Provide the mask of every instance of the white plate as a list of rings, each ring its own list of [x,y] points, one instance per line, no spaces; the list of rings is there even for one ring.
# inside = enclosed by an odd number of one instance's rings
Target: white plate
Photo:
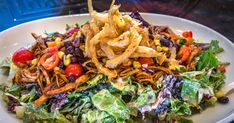
[[[82,24],[89,20],[90,18],[86,13],[81,15],[76,15],[56,17],[38,20],[19,25],[12,28],[6,30],[0,33],[0,57],[8,56],[16,50],[22,47],[28,46],[28,45],[33,43],[34,41],[33,37],[31,36],[31,32],[34,32],[38,34],[42,34],[46,31],[48,32],[52,32],[56,31],[63,32],[65,31],[65,24],[73,24],[77,23]],[[169,16],[156,14],[142,13],[143,18],[152,24],[162,25],[166,25],[172,28],[176,33],[180,33],[186,30],[192,30],[195,38],[203,41],[204,42],[209,42],[213,39],[219,40],[221,45],[226,51],[220,55],[221,60],[227,62],[231,62],[231,66],[228,66],[226,76],[227,76],[226,81],[228,83],[234,81],[234,75],[233,77],[234,69],[234,58],[232,53],[234,52],[234,45],[226,38],[220,34],[213,30],[207,27],[188,20],[183,19]],[[228,122],[233,119],[234,108],[234,94],[229,95],[230,102],[226,105],[217,104],[213,107],[208,108],[203,112],[199,114],[195,115],[191,117],[195,123],[213,123],[218,121],[223,122]],[[7,113],[6,109],[3,105],[1,100],[0,111],[0,122],[10,122],[8,123],[20,122],[16,117]],[[5,78],[4,76],[0,74],[1,82],[3,82]]]

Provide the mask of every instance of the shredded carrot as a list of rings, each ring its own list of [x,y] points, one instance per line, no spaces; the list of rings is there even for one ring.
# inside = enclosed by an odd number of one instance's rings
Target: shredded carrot
[[[76,88],[76,84],[74,83],[70,83],[68,84],[67,84],[64,86],[57,89],[51,90],[47,92],[46,91],[46,95],[52,96],[66,91]]]
[[[33,105],[39,106],[45,102],[49,99],[49,97],[45,95],[43,95],[32,103],[35,104]]]
[[[77,80],[76,78],[75,84],[76,82],[77,86],[80,85],[89,80],[89,77],[87,75],[84,75],[80,76]]]

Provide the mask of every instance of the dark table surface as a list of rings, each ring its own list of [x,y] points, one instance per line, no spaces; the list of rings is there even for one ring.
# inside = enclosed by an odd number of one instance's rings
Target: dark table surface
[[[121,4],[121,11],[135,11],[155,13],[162,14],[170,15],[184,18],[200,23],[209,27],[217,31],[229,39],[234,43],[234,0],[116,0],[116,2]],[[18,24],[37,19],[55,16],[72,14],[83,13],[87,13],[87,7],[86,0],[0,0],[0,31],[9,28]],[[94,8],[99,11],[107,10],[111,1],[112,0],[94,0]]]

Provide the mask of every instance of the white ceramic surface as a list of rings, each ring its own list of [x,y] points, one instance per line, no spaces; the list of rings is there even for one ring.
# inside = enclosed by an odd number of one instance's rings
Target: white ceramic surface
[[[34,32],[38,34],[42,34],[46,31],[48,32],[52,32],[56,31],[63,32],[65,31],[65,24],[73,24],[77,23],[82,24],[89,20],[91,18],[86,14],[81,15],[75,15],[56,17],[38,20],[19,25],[1,32],[0,33],[0,57],[8,56],[16,50],[22,47],[25,47],[33,43],[34,41],[33,37],[31,36],[31,32]],[[227,67],[226,79],[226,83],[234,81],[234,75],[233,77],[234,69],[234,58],[232,53],[234,52],[234,45],[226,38],[220,34],[213,30],[207,27],[188,20],[183,19],[169,16],[156,14],[142,13],[143,18],[152,24],[162,25],[166,25],[172,28],[174,32],[179,33],[186,30],[193,30],[194,38],[204,42],[208,42],[212,40],[212,39],[216,39],[220,41],[221,46],[225,49],[225,52],[219,55],[222,61],[231,62],[231,65]],[[199,114],[195,115],[190,118],[196,123],[212,123],[216,122],[225,123],[230,121],[234,119],[234,115],[230,115],[234,113],[234,94],[229,95],[230,102],[226,105],[217,104],[213,107],[208,108],[203,112]],[[20,122],[15,116],[8,113],[1,100],[0,103],[0,123],[7,123],[5,122],[11,123]],[[5,77],[0,73],[0,83],[4,82]]]

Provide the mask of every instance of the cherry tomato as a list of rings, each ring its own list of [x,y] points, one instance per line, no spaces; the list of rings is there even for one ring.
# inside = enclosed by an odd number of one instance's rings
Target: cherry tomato
[[[184,62],[188,60],[192,51],[192,48],[188,46],[183,45],[180,49],[179,54],[182,54],[182,56],[180,60],[182,61],[180,62]]]
[[[84,72],[83,67],[79,64],[71,64],[67,66],[65,70],[65,75],[68,76],[73,76],[78,77],[84,74]]]
[[[54,46],[56,47],[50,47],[48,48],[48,52],[53,53],[53,54],[58,52],[58,47]]]
[[[138,60],[141,64],[145,64],[152,65],[154,64],[154,62],[152,58],[144,57],[139,58]]]
[[[24,64],[28,61],[29,61],[33,60],[34,56],[34,54],[30,51],[28,49],[22,48],[18,50],[13,54],[13,55],[12,59],[15,65],[16,64]]]
[[[193,37],[192,31],[186,31],[182,33],[182,36],[186,38],[189,37],[193,38],[191,37]]]
[[[63,35],[67,36],[65,37],[69,37],[73,35],[74,33],[79,31],[79,28],[75,27],[76,28],[71,29]]]
[[[60,61],[58,56],[57,53],[49,53],[51,52],[44,54],[40,59],[40,64],[47,70],[53,70],[57,65],[58,67],[58,65]]]

